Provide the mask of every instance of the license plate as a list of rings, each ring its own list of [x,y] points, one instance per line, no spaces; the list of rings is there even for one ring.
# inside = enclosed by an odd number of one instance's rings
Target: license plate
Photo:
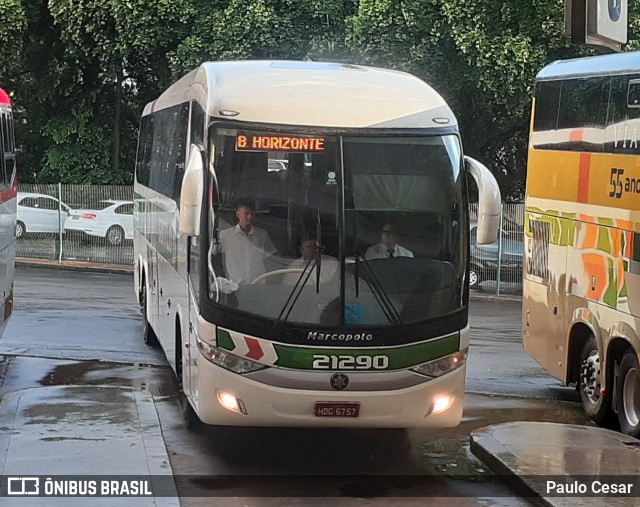
[[[323,402],[317,402],[315,405],[315,417],[359,417],[360,403],[345,403]]]

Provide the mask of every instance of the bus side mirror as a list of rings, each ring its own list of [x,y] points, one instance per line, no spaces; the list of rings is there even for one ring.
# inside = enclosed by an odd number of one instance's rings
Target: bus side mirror
[[[499,187],[495,178],[488,168],[473,158],[465,156],[465,168],[472,175],[476,182],[479,193],[479,200],[477,222],[477,244],[490,244],[497,240],[500,225],[501,203],[501,196]]]
[[[180,195],[180,205],[179,224],[180,232],[187,235],[197,237],[200,233],[200,222],[204,183],[203,178],[204,167],[202,150],[197,146],[192,145],[191,154],[183,177]]]

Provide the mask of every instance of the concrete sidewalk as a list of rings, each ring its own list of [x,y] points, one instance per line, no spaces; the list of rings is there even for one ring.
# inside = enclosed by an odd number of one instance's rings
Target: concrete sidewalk
[[[542,504],[557,507],[577,507],[587,505],[599,506],[604,505],[615,507],[640,506],[640,440],[612,431],[597,427],[541,422],[511,422],[481,428],[471,433],[470,450],[496,473],[504,477],[510,485],[526,496],[534,497]],[[616,496],[601,494],[593,495],[592,485],[595,481],[607,484],[622,483],[633,483],[630,495]],[[584,484],[588,494],[570,494],[566,496],[555,496],[547,492],[548,481],[553,481],[571,490],[576,482]],[[602,491],[601,487],[595,484],[596,490]]]
[[[99,498],[25,497],[2,498],[2,505],[30,506],[73,505],[178,507],[179,503],[171,468],[154,403],[150,394],[125,388],[101,386],[56,386],[21,390],[7,394],[0,400],[0,476],[53,477],[64,475],[90,476],[94,479],[107,476],[135,476],[152,480],[154,485],[161,483],[164,496],[154,497],[103,497]],[[46,489],[41,479],[39,487],[41,493]]]

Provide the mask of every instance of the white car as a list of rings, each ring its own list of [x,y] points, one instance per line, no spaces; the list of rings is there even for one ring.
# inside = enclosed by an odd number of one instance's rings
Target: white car
[[[126,239],[133,239],[133,202],[120,200],[105,200],[100,202],[99,209],[91,209],[73,210],[71,214],[67,219],[64,225],[65,232],[80,232],[90,236],[105,238],[108,244],[116,246],[121,244]]]
[[[16,237],[19,238],[28,233],[59,233],[70,213],[72,211],[70,207],[56,198],[45,194],[25,192],[18,192],[17,197],[17,216]]]

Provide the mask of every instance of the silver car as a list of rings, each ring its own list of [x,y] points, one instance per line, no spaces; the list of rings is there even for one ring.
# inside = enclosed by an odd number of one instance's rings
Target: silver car
[[[18,192],[17,197],[17,220],[16,235],[18,239],[29,233],[59,233],[72,210],[70,207],[56,198],[45,194],[25,192]]]

